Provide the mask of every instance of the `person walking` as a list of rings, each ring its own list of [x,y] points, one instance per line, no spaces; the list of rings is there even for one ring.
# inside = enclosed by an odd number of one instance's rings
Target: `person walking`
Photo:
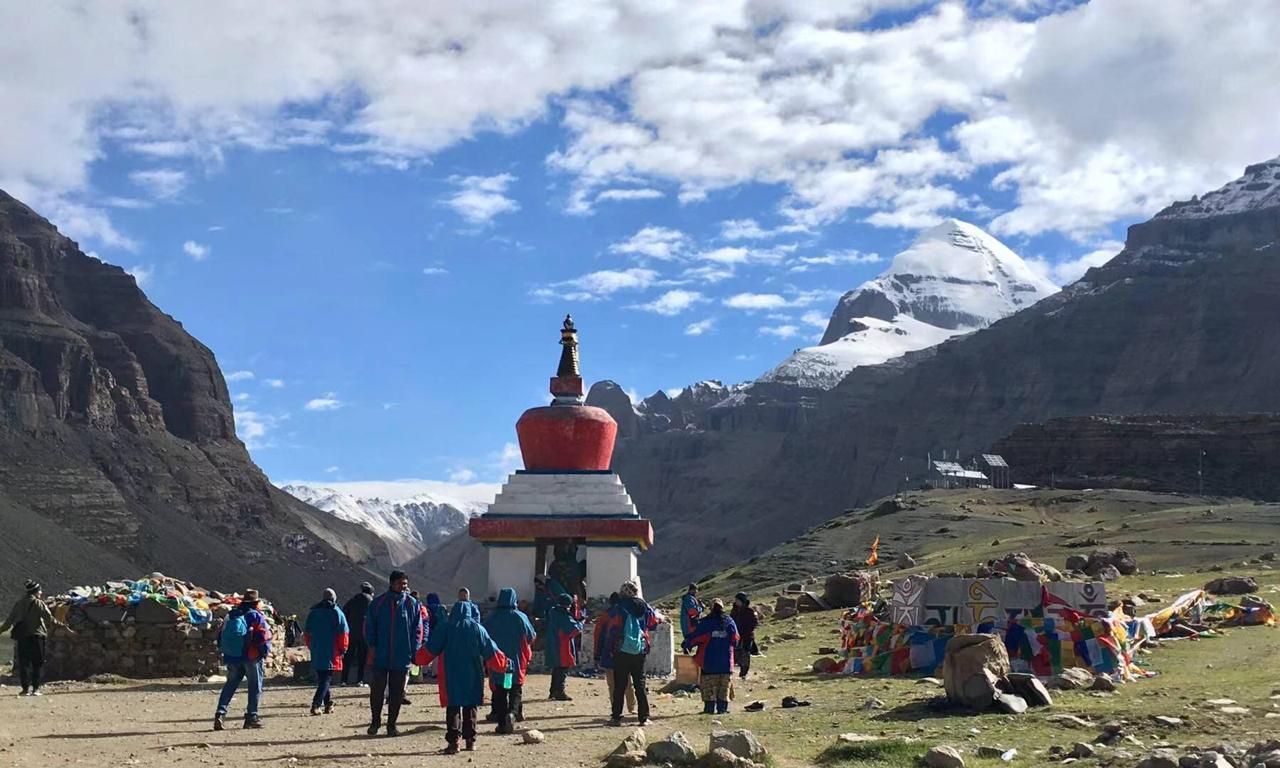
[[[704,707],[704,714],[725,714],[729,707],[729,691],[732,679],[734,651],[740,640],[738,629],[732,618],[726,614],[723,602],[719,599],[714,599],[708,616],[700,620],[694,630],[682,643],[682,649],[687,653],[696,647],[695,663],[701,669],[700,686]]]
[[[658,615],[639,595],[639,585],[633,581],[627,581],[620,586],[618,603],[609,611],[609,623],[601,641],[612,648],[613,679],[610,726],[621,725],[624,694],[629,683],[634,692],[637,703],[638,724],[642,727],[651,723],[644,670],[646,658],[651,649],[650,633],[660,622]]]
[[[428,624],[427,628],[428,638],[434,629],[448,620],[448,612],[437,594],[433,592],[427,594],[425,606]],[[438,661],[433,661],[429,664],[424,666],[425,673],[433,678],[438,677],[437,669],[439,665]]]
[[[507,659],[505,670],[490,674],[490,684],[493,700],[493,719],[497,724],[496,732],[500,734],[510,734],[514,732],[514,722],[523,720],[522,707],[522,691],[536,633],[528,617],[517,606],[517,594],[515,588],[503,587],[499,592],[495,607],[483,621],[484,627]]]
[[[336,606],[336,593],[331,589],[325,589],[321,601],[311,608],[305,621],[304,640],[309,649],[312,667],[316,677],[317,686],[310,708],[310,715],[328,714],[332,712],[331,682],[334,672],[343,670],[344,655],[349,646],[349,627],[345,614]]]
[[[604,641],[610,636],[611,619],[609,612],[618,604],[620,597],[619,592],[614,592],[609,595],[607,607],[595,617],[593,632],[593,656],[597,668],[604,671],[604,676],[607,682],[609,701],[612,702],[614,686],[612,643]],[[634,714],[637,700],[629,679],[625,683],[626,687],[625,694],[627,713]]]
[[[359,591],[345,602],[342,608],[349,630],[351,639],[342,669],[342,685],[348,685],[348,674],[354,670],[356,685],[366,687],[365,674],[368,648],[364,638],[364,624],[366,615],[374,593],[374,588],[369,582],[363,582]]]
[[[418,663],[425,664],[438,657],[441,681],[440,688],[441,705],[446,709],[446,754],[456,754],[459,750],[459,740],[464,740],[467,752],[475,749],[477,707],[483,702],[485,671],[504,672],[509,661],[481,623],[479,607],[469,601],[458,601],[453,607],[447,622],[437,627],[417,657]]]
[[[0,628],[0,633],[11,630],[11,637],[16,643],[16,662],[21,688],[19,696],[43,696],[40,690],[42,669],[46,659],[46,642],[50,626],[58,626],[74,634],[68,626],[54,616],[44,601],[41,584],[32,578],[25,582],[25,595],[15,602],[8,616]]]
[[[395,570],[390,573],[388,590],[371,601],[364,625],[364,632],[370,668],[370,699],[371,721],[366,732],[371,736],[377,734],[382,725],[382,710],[385,697],[387,711],[386,736],[398,736],[397,720],[405,695],[405,686],[415,655],[427,639],[426,626],[420,606],[409,593],[407,576],[403,571]]]
[[[545,660],[547,668],[551,670],[550,700],[572,701],[566,690],[566,683],[569,670],[576,665],[578,642],[583,626],[571,613],[573,598],[566,593],[559,595],[557,604],[548,611],[546,619],[547,640],[545,646]]]
[[[687,593],[681,598],[681,628],[682,636],[687,638],[697,625],[702,615],[704,607],[698,598],[699,586],[695,583],[690,583],[687,588]]]
[[[739,641],[735,656],[740,672],[740,678],[745,679],[749,672],[752,657],[758,650],[755,641],[755,632],[759,622],[759,615],[745,592],[739,592],[735,596],[730,615],[739,632]]]
[[[247,588],[238,607],[234,607],[225,619],[219,637],[219,645],[227,671],[227,679],[220,694],[213,725],[215,731],[223,730],[225,717],[232,699],[242,680],[247,682],[247,694],[248,700],[243,727],[249,729],[263,727],[259,713],[264,681],[264,660],[270,653],[272,637],[271,627],[261,610],[257,589]]]

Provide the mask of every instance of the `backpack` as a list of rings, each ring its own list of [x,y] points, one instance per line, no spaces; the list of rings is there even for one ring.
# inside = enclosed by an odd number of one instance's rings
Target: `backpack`
[[[617,651],[633,655],[640,655],[646,653],[644,634],[640,621],[630,610],[625,610],[622,626],[622,635]]]
[[[237,612],[228,615],[223,627],[219,643],[221,652],[228,657],[244,657],[249,640],[249,628],[246,614],[242,612]]]

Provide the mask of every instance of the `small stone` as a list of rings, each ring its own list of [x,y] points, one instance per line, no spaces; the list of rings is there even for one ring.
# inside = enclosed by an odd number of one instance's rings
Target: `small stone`
[[[930,768],[965,768],[965,761],[957,749],[949,746],[935,746],[926,752],[924,762]]]
[[[1251,712],[1248,708],[1239,706],[1228,706],[1220,708],[1219,711],[1225,714],[1232,715],[1247,715]]]
[[[1070,690],[1087,688],[1093,684],[1095,676],[1090,670],[1080,667],[1071,667],[1064,670],[1050,679],[1047,687],[1060,690]]]
[[[1180,768],[1177,753],[1171,749],[1158,749],[1144,757],[1137,765],[1137,768]]]
[[[923,677],[918,680],[916,684],[924,685],[926,684],[941,687],[944,683],[940,678],[934,677]]]
[[[1153,718],[1158,725],[1171,728],[1177,728],[1182,726],[1184,722],[1181,718],[1170,716],[1159,715]]]
[[[1236,704],[1235,700],[1227,698],[1218,698],[1216,699],[1211,699],[1206,701],[1206,704],[1213,706],[1228,706]]]
[[[1070,756],[1080,759],[1092,757],[1096,754],[1097,749],[1090,744],[1083,742],[1076,742],[1069,751]]]
[[[886,705],[883,701],[877,698],[873,697],[869,698],[863,703],[862,708],[868,711],[885,709]]]
[[[1117,690],[1116,684],[1108,677],[1099,675],[1095,678],[1091,686],[1091,690],[1098,691],[1113,692]]]
[[[843,733],[838,736],[838,741],[851,744],[862,743],[881,740],[881,737],[855,733],[851,732]]]
[[[643,754],[647,745],[647,738],[643,728],[635,728],[613,751],[610,755],[620,755],[628,753],[639,752]]]
[[[1028,707],[1027,702],[1021,697],[1014,694],[1010,694],[1002,693],[997,696],[994,703],[996,710],[1008,714],[1022,714],[1026,712]]]
[[[535,729],[531,729],[523,732],[522,736],[524,744],[542,744],[545,740],[545,735],[540,731]]]

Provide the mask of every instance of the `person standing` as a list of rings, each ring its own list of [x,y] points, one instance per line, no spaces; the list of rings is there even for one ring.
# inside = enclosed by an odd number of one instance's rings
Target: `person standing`
[[[699,586],[695,583],[690,583],[681,601],[681,628],[682,636],[687,638],[697,625],[703,612],[704,608],[698,598]]]
[[[270,653],[272,637],[271,627],[260,608],[259,594],[256,589],[248,588],[239,604],[225,618],[219,637],[219,644],[227,670],[227,679],[220,694],[213,725],[215,731],[224,730],[224,719],[232,699],[242,680],[246,680],[248,701],[243,728],[263,728],[259,713],[264,680],[264,660]]]
[[[365,641],[368,647],[368,658],[371,669],[370,690],[371,721],[366,732],[371,736],[377,734],[382,724],[382,710],[385,697],[387,710],[386,736],[398,736],[397,720],[405,695],[405,686],[415,655],[425,642],[425,624],[420,606],[409,593],[407,576],[403,571],[395,570],[390,573],[388,590],[371,601],[364,625]]]
[[[704,714],[725,714],[729,709],[729,691],[732,677],[734,650],[740,639],[736,624],[725,612],[725,607],[721,599],[714,599],[709,616],[700,620],[694,630],[682,643],[682,649],[687,653],[693,648],[697,648],[695,662],[701,670],[700,686],[704,707]]]
[[[609,611],[609,623],[601,641],[612,648],[613,678],[610,725],[621,725],[624,694],[629,683],[634,692],[637,702],[638,725],[643,726],[651,724],[644,669],[646,658],[651,649],[650,633],[660,622],[658,615],[640,596],[637,582],[627,581],[619,587],[619,602]]]
[[[428,624],[427,629],[427,636],[448,619],[448,612],[437,594],[433,592],[427,594],[425,606]],[[433,678],[437,677],[438,662],[433,660],[430,664],[422,666],[426,674]]]
[[[311,608],[305,622],[304,638],[310,652],[311,662],[316,677],[317,685],[309,713],[314,716],[322,713],[327,714],[332,712],[331,682],[334,672],[343,670],[343,657],[349,646],[349,626],[344,614],[336,605],[336,593],[331,589],[326,589],[320,602]]]
[[[21,687],[19,696],[41,696],[41,675],[46,656],[46,642],[50,626],[57,626],[72,632],[66,624],[54,617],[44,600],[41,585],[32,578],[24,583],[26,594],[14,604],[8,616],[0,628],[0,633],[11,630],[11,638],[16,642],[16,661]]]
[[[608,689],[609,702],[612,702],[615,683],[613,673],[613,645],[605,639],[610,637],[611,623],[610,611],[618,604],[620,597],[619,592],[614,592],[609,595],[607,607],[595,618],[593,632],[593,656],[597,668],[604,671]],[[628,714],[634,714],[636,707],[636,697],[629,678],[626,682],[625,699]]]
[[[475,749],[477,707],[483,702],[485,671],[504,672],[509,662],[480,621],[479,607],[469,601],[459,601],[453,606],[448,621],[437,627],[416,659],[424,665],[438,656],[441,680],[440,689],[441,703],[446,709],[446,754],[456,754],[459,750],[459,739],[464,740],[467,752]]]
[[[735,655],[740,671],[739,675],[743,680],[747,677],[750,668],[752,655],[756,653],[755,632],[759,622],[759,616],[755,608],[751,606],[749,596],[744,592],[739,592],[735,596],[730,615],[738,630],[740,640]]]
[[[373,598],[374,588],[369,582],[363,582],[360,591],[347,600],[341,608],[347,622],[351,639],[342,670],[342,685],[348,685],[348,674],[354,670],[356,684],[362,687],[366,686],[365,673],[368,650],[364,637],[364,622],[370,604]]]
[[[572,596],[565,593],[559,595],[557,604],[548,611],[546,621],[547,640],[545,647],[545,660],[547,668],[551,670],[551,680],[550,699],[560,701],[572,701],[566,690],[566,683],[569,670],[576,665],[578,642],[583,625],[573,617],[571,612],[574,602]]]
[[[495,607],[484,621],[484,627],[507,659],[505,670],[490,674],[490,685],[493,697],[493,714],[498,734],[510,734],[514,732],[514,721],[523,720],[522,709],[522,691],[536,633],[529,619],[517,606],[517,595],[514,588],[504,587],[499,592]]]

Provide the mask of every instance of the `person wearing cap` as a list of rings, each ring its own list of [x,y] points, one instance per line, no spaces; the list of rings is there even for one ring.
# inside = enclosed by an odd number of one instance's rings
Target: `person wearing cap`
[[[479,607],[468,600],[459,600],[452,608],[447,622],[438,626],[417,656],[418,663],[425,664],[436,658],[440,660],[440,701],[446,712],[446,754],[456,754],[459,750],[459,740],[465,740],[466,751],[475,749],[477,707],[483,702],[485,672],[499,673],[507,669],[508,660],[481,623]]]
[[[597,668],[604,671],[608,689],[609,701],[612,702],[615,683],[613,672],[613,650],[612,643],[604,641],[613,627],[610,612],[620,601],[619,592],[614,592],[609,595],[607,606],[595,617],[593,631],[593,655]],[[630,714],[636,711],[636,696],[628,678],[625,683],[626,710]]]
[[[331,589],[325,589],[321,601],[311,608],[306,619],[304,635],[305,642],[309,649],[312,667],[315,673],[317,687],[312,700],[310,715],[323,714],[331,714],[333,706],[330,689],[333,672],[343,670],[343,657],[349,646],[349,627],[344,614],[336,605],[336,593]]]
[[[681,633],[686,638],[693,631],[701,617],[704,607],[698,598],[699,586],[695,583],[689,583],[686,593],[681,600]]]
[[[406,681],[416,653],[427,639],[426,625],[420,605],[409,593],[407,576],[403,571],[395,570],[390,574],[388,590],[372,600],[365,620],[364,631],[371,671],[370,688],[371,721],[366,733],[372,736],[377,734],[382,725],[382,710],[385,697],[387,710],[386,735],[398,736],[397,722],[400,709],[404,701]]]
[[[54,616],[44,601],[41,585],[32,578],[25,582],[25,595],[14,604],[9,615],[0,627],[0,633],[11,630],[11,637],[16,643],[16,660],[21,688],[19,696],[41,696],[41,674],[46,656],[46,642],[50,626],[58,626],[70,632],[70,628]]]
[[[495,606],[483,622],[485,628],[508,660],[506,666],[502,671],[489,674],[493,705],[492,721],[497,723],[497,734],[514,734],[514,721],[523,720],[522,705],[522,691],[536,633],[528,617],[519,609],[516,589],[509,587],[500,588]]]
[[[759,622],[759,615],[745,592],[739,592],[735,596],[730,615],[738,629],[740,639],[735,655],[740,671],[739,676],[744,679],[748,676],[752,655],[758,652],[755,641],[755,632]]]
[[[359,591],[344,603],[342,610],[348,625],[351,639],[342,670],[342,685],[348,685],[348,674],[354,670],[357,686],[366,687],[365,674],[368,649],[364,639],[364,624],[366,615],[374,593],[374,588],[369,582],[363,582]]]
[[[650,724],[650,713],[644,669],[647,657],[652,647],[650,632],[661,623],[661,618],[653,608],[640,597],[638,584],[630,579],[619,587],[619,601],[609,610],[607,626],[600,641],[611,649],[612,659],[611,715],[609,723],[612,727],[621,725],[624,694],[629,685],[636,697],[638,724],[644,726]]]
[[[548,611],[546,619],[546,630],[545,661],[547,668],[551,670],[550,700],[569,701],[573,699],[566,693],[566,683],[569,670],[576,664],[578,640],[584,625],[575,619],[571,613],[574,603],[573,597],[566,593],[559,595],[557,604]]]
[[[699,684],[704,704],[704,714],[723,714],[728,712],[730,688],[734,663],[734,649],[738,646],[740,638],[736,624],[726,613],[724,603],[718,598],[712,602],[710,614],[699,621],[693,632],[683,640],[682,649],[687,653],[696,648],[695,662],[701,671]]]
[[[227,671],[227,679],[220,694],[213,725],[214,730],[223,730],[225,717],[232,699],[242,680],[247,681],[248,702],[244,720],[244,728],[263,728],[259,713],[260,702],[263,691],[264,671],[264,661],[270,652],[272,635],[269,623],[261,611],[258,590],[246,589],[240,604],[233,608],[224,621],[219,641]],[[241,627],[245,630],[243,645],[232,650],[222,637],[231,629]]]

